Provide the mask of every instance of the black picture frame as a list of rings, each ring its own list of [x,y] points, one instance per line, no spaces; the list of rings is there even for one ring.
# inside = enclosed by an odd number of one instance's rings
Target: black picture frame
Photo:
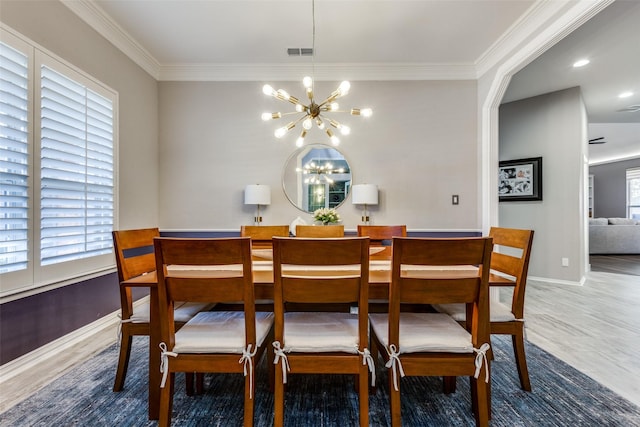
[[[531,158],[503,161],[499,161],[498,179],[499,202],[522,201],[543,201],[542,182],[542,157]]]

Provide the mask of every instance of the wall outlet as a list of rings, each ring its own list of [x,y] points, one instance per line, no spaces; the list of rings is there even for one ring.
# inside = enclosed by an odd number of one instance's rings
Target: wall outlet
[[[569,258],[562,258],[562,266],[564,267],[568,267],[569,265]]]

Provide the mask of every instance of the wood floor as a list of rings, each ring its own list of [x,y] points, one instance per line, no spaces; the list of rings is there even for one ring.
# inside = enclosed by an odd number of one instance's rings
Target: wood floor
[[[640,255],[591,255],[589,258],[591,266],[591,271],[635,275],[640,276]]]
[[[637,359],[640,349],[640,287],[640,276],[591,271],[584,286],[545,283],[528,280],[525,307],[526,337],[528,341],[542,348],[640,407],[640,364]],[[502,289],[500,299],[505,302],[510,300],[510,292]],[[535,376],[535,372],[530,372],[531,377]]]
[[[527,290],[525,314],[527,339],[631,401],[640,407],[640,364],[637,356],[640,352],[640,309],[640,276],[592,271],[583,286],[575,286],[529,281]],[[116,329],[104,331],[61,355],[57,355],[35,367],[26,373],[0,383],[0,413],[26,398],[57,377],[73,369],[73,366],[116,341]],[[507,302],[510,298],[508,290],[502,290],[499,297]],[[531,377],[535,378],[536,372],[530,372]],[[115,375],[115,359],[113,369]]]

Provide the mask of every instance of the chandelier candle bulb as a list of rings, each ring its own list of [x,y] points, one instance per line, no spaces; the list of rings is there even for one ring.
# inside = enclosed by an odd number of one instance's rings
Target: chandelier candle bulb
[[[313,83],[313,79],[311,77],[307,76],[306,75],[303,79],[303,83],[304,87],[308,89],[312,88]]]

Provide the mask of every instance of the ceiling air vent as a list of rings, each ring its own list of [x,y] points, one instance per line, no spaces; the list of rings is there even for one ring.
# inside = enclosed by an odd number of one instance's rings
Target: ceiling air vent
[[[288,48],[287,51],[288,56],[312,56],[313,54],[313,49],[311,48]]]
[[[634,104],[636,105],[631,105],[622,109],[617,110],[617,112],[636,112],[640,111],[640,104]]]

